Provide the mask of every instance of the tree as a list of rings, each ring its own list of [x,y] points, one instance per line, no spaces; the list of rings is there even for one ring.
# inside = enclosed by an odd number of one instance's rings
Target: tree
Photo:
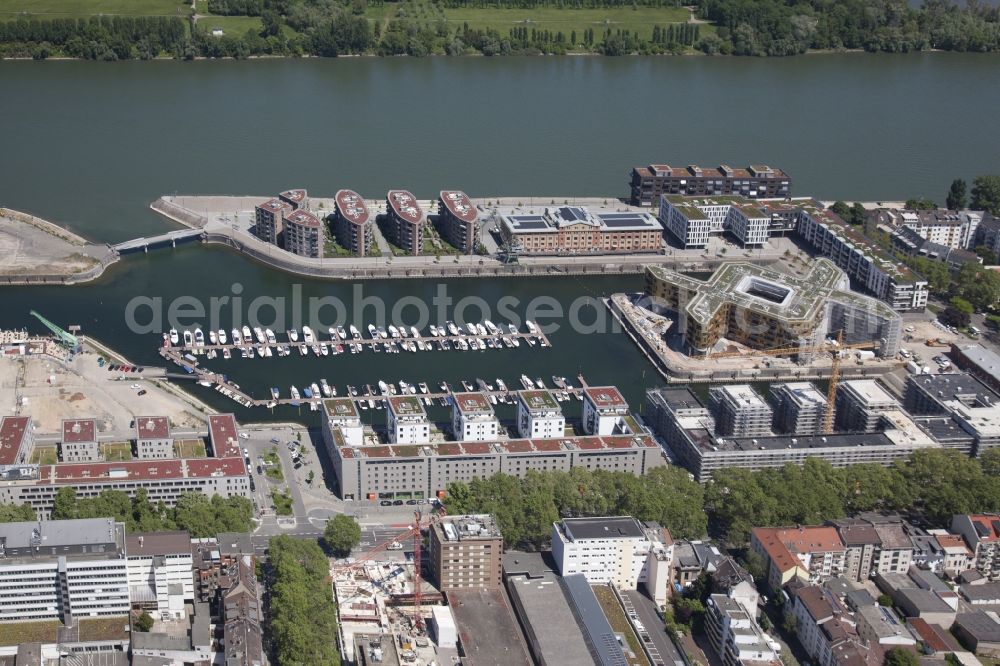
[[[839,200],[830,206],[830,210],[845,221],[848,221],[851,213],[850,207],[844,202]]]
[[[950,210],[960,210],[966,208],[967,204],[967,189],[966,182],[962,179],[955,179],[952,183],[946,199],[946,207]]]
[[[975,246],[975,254],[982,258],[984,264],[988,266],[997,265],[1000,261],[998,258],[997,253],[987,246],[983,245]]]
[[[347,557],[351,551],[360,541],[361,529],[355,518],[344,514],[339,514],[328,521],[323,534],[323,540],[328,550],[338,557]]]
[[[879,605],[890,609],[894,605],[890,596],[884,593],[879,596],[877,600]]]
[[[150,614],[146,611],[144,611],[134,620],[134,626],[137,631],[142,632],[149,632],[153,626],[154,620]]]
[[[0,504],[0,523],[21,522],[32,521],[36,519],[36,514],[30,505],[24,504]]]
[[[936,208],[936,205],[934,201],[925,197],[909,198],[905,203],[905,208],[912,210],[932,210]]]
[[[919,660],[915,653],[909,650],[899,647],[889,650],[886,654],[883,662],[883,666],[919,666]]]
[[[856,202],[851,206],[849,219],[850,223],[856,225],[863,225],[866,219],[867,211],[861,203]]]
[[[994,215],[1000,215],[1000,175],[983,175],[976,178],[973,182],[973,186],[971,190],[971,203],[970,207],[975,210],[984,210],[989,212]]]

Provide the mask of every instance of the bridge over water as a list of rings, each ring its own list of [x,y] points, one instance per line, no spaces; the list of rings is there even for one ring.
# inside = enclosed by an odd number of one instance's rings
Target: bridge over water
[[[149,249],[169,245],[174,248],[178,243],[198,239],[202,236],[203,231],[199,229],[184,229],[167,232],[159,235],[139,238],[116,244],[111,247],[120,254],[141,251],[145,252]]]

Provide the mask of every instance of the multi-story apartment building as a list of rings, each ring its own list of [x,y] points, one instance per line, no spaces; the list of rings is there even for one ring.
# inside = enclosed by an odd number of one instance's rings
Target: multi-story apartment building
[[[660,223],[687,248],[698,248],[707,245],[709,238],[728,232],[744,247],[757,247],[767,242],[772,224],[772,216],[761,209],[753,202],[741,197],[696,198],[664,195],[660,199],[659,216]]]
[[[28,461],[33,448],[34,432],[30,417],[24,416],[4,416],[0,422],[0,468],[11,466]]]
[[[828,334],[842,332],[846,343],[877,343],[879,356],[892,357],[898,352],[901,335],[901,317],[884,303],[850,291],[847,275],[828,260],[821,259],[813,261],[809,273],[802,277],[743,262],[726,262],[706,281],[656,266],[646,267],[646,292],[655,304],[676,313],[677,324],[689,353],[700,355],[709,354],[722,337],[758,349],[805,347],[799,358],[808,361]]]
[[[93,462],[101,459],[101,453],[97,438],[97,428],[96,421],[92,419],[62,420],[62,436],[60,446],[60,457],[63,462]]]
[[[456,441],[494,441],[498,439],[500,429],[500,425],[489,401],[482,392],[461,392],[452,394],[452,426]]]
[[[164,416],[141,416],[135,418],[135,430],[136,456],[141,459],[161,459],[174,457],[173,444],[173,439],[171,435],[169,418]]]
[[[67,622],[74,618],[128,615],[130,608],[128,571],[125,552],[125,525],[110,518],[38,522],[24,522],[0,524],[0,623],[47,620]]]
[[[163,619],[186,617],[185,603],[194,603],[193,551],[190,536],[186,531],[162,532],[132,534],[126,537],[126,550],[131,602],[133,606],[154,611]]]
[[[751,532],[751,549],[763,558],[769,583],[773,589],[778,589],[796,578],[817,584],[833,576],[843,575],[847,568],[847,551],[835,527],[823,526],[801,526],[785,528],[754,528]]]
[[[557,402],[547,390],[526,390],[518,392],[517,413],[517,425],[520,436],[526,438],[546,438],[563,437],[565,433],[565,418]]]
[[[669,578],[672,544],[664,543],[662,526],[654,523],[644,525],[632,516],[588,518],[565,518],[552,526],[552,556],[561,575],[583,574],[590,584],[613,583],[620,589],[631,590],[648,584],[652,574],[663,587]],[[662,568],[658,576],[650,571]]]
[[[257,237],[264,241],[277,246],[282,235],[284,214],[293,212],[295,208],[287,202],[274,198],[255,206],[255,223],[254,232]]]
[[[318,258],[323,256],[323,237],[322,224],[316,216],[304,209],[298,209],[291,212],[285,212],[283,219],[283,246],[285,250],[300,256]]]
[[[639,428],[630,416],[628,404],[616,387],[586,387],[583,392],[583,423],[584,431],[589,435],[601,435],[634,434]]]
[[[971,515],[953,515],[950,528],[951,532],[962,536],[973,553],[974,566],[982,575],[992,581],[1000,581],[1000,514],[975,514]]]
[[[984,246],[993,251],[995,255],[1000,256],[1000,219],[988,213],[984,213],[980,223],[977,227],[971,248]]]
[[[815,435],[821,432],[827,407],[827,397],[810,382],[794,382],[772,385],[770,390],[774,405],[774,425],[778,432],[795,435]]]
[[[292,189],[282,192],[278,195],[278,199],[289,206],[294,210],[309,210],[308,192],[304,189],[298,189]]]
[[[422,255],[423,251],[424,226],[426,222],[426,215],[411,192],[403,190],[390,190],[387,195],[387,224],[385,230],[389,240],[412,256]]]
[[[770,436],[773,413],[771,406],[748,384],[741,385],[724,385],[712,387],[709,392],[709,406],[715,416],[717,435],[748,437]]]
[[[519,254],[534,255],[572,255],[642,253],[660,252],[663,247],[663,228],[655,217],[645,212],[592,211],[578,206],[562,206],[545,209],[539,214],[515,212],[501,216],[500,233],[506,244]]]
[[[423,445],[391,445],[343,446],[335,440],[326,443],[331,453],[340,491],[344,499],[401,499],[434,497],[445,492],[449,483],[489,477],[499,472],[522,479],[529,471],[568,471],[576,467],[624,472],[640,476],[665,463],[662,451],[651,436],[633,436],[503,440],[492,442],[446,442]]]
[[[499,590],[502,582],[502,568],[503,538],[493,516],[486,514],[474,515],[447,516],[432,525],[429,531],[429,556],[431,572],[440,590],[482,589]]]
[[[430,422],[419,398],[414,396],[390,396],[387,400],[388,404],[387,417],[387,425],[390,442],[397,444],[422,444],[430,441]]]
[[[757,198],[785,198],[791,195],[791,179],[784,171],[764,165],[752,165],[744,169],[734,169],[725,164],[714,167],[701,167],[694,165],[683,167],[673,167],[663,164],[653,164],[634,167],[631,174],[630,189],[630,203],[635,206],[652,205],[659,201],[661,195],[686,195],[690,196],[719,195],[738,195]]]
[[[912,413],[939,416],[947,416],[946,423],[969,438],[968,454],[977,457],[987,451],[1000,445],[1000,396],[979,380],[968,374],[947,373],[938,375],[912,375],[907,379],[906,400],[907,409]],[[934,426],[934,419],[927,419],[928,426]]]
[[[354,191],[344,189],[337,192],[335,198],[336,211],[333,224],[333,230],[338,243],[356,256],[367,256],[370,252],[373,240],[373,227],[366,203],[362,197]]]
[[[705,632],[712,648],[717,654],[723,666],[759,666],[780,664],[780,646],[764,632],[756,621],[753,610],[748,610],[735,600],[722,594],[711,594],[705,604]]]
[[[900,410],[900,405],[877,380],[870,379],[842,381],[838,386],[835,402],[837,430],[847,432],[875,432],[881,429],[883,415],[887,412]]]
[[[814,206],[803,206],[798,211],[797,230],[801,238],[805,241],[820,255],[829,258],[847,274],[855,283],[900,312],[922,312],[926,306],[929,293],[927,280],[917,275],[872,241],[831,212]]]
[[[895,517],[868,516],[868,517],[845,519],[831,521],[847,550],[845,576],[852,580],[863,581],[874,575],[892,573],[905,574],[913,561],[914,545],[900,520]]]
[[[438,226],[441,236],[460,251],[466,254],[475,254],[479,241],[479,220],[478,211],[466,194],[460,191],[440,191],[438,206]]]
[[[223,630],[224,662],[227,666],[262,666],[265,662],[261,627],[263,619],[260,597],[258,590],[253,557],[247,555],[239,558],[230,568],[226,577],[228,585],[222,592],[219,604]]]
[[[893,249],[908,256],[946,263],[950,270],[959,271],[966,263],[980,264],[983,260],[976,254],[968,250],[946,246],[926,239],[909,227],[901,227],[892,233],[891,240]]]
[[[334,398],[323,400],[321,404],[323,411],[322,427],[325,441],[332,441],[335,434],[342,442],[339,446],[359,446],[363,444],[364,431],[363,426],[357,406],[352,398]]]
[[[896,230],[904,228],[911,230],[927,241],[950,249],[973,249],[977,230],[984,217],[983,211],[953,211],[944,209],[924,210],[882,210],[875,213],[877,224]]]

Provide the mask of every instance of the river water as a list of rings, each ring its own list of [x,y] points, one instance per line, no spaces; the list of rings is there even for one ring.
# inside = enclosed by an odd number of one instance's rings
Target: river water
[[[652,162],[780,166],[792,175],[795,193],[831,198],[891,200],[923,195],[942,199],[952,179],[998,171],[1000,84],[998,56],[945,54],[877,55],[851,54],[778,59],[696,58],[534,58],[267,60],[248,62],[0,62],[2,157],[0,161],[0,204],[49,218],[95,240],[113,242],[164,230],[168,225],[146,207],[160,194],[267,194],[298,185],[327,196],[344,186],[376,198],[392,187],[410,188],[419,198],[432,198],[441,188],[460,188],[474,196],[625,196],[630,166]],[[0,290],[0,326],[33,326],[27,311],[34,307],[61,324],[75,323],[142,363],[156,363],[158,335],[131,333],[123,314],[136,296],[162,298],[163,310],[180,296],[230,297],[237,282],[247,303],[256,296],[290,297],[297,283],[305,296],[334,296],[350,307],[359,297],[348,284],[301,280],[269,270],[222,249],[187,247],[127,258],[96,284],[71,288],[12,288]],[[534,376],[585,374],[590,381],[619,384],[635,407],[654,373],[624,335],[576,333],[566,324],[552,336],[553,348],[390,356],[365,355],[317,359],[232,360],[226,368],[243,387],[261,396],[269,386],[299,385],[324,377],[336,385],[375,383],[378,379],[434,382],[500,376],[511,384],[522,371]],[[551,296],[567,310],[574,299],[640,287],[639,278],[453,281],[444,283],[454,300],[476,294],[492,305],[505,294],[516,298],[520,315],[533,296]],[[365,282],[363,296],[377,296],[389,305],[408,295],[430,301],[439,285],[424,281]],[[220,409],[232,403],[205,390]]]

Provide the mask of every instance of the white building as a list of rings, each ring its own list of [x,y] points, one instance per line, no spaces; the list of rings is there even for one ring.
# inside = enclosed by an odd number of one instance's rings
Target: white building
[[[709,394],[709,406],[715,417],[718,435],[745,437],[770,437],[773,412],[771,407],[749,384],[727,385],[711,387]]]
[[[482,392],[465,392],[452,394],[452,423],[455,439],[459,441],[496,441],[499,431],[499,422],[488,400]]]
[[[740,197],[725,196],[706,198],[661,195],[659,220],[686,248],[706,246],[710,237],[729,232],[744,246],[760,246],[767,242],[770,234],[771,217],[755,206],[754,202]]]
[[[364,429],[355,401],[347,397],[326,399],[321,402],[324,415],[323,421],[324,441],[331,441],[333,430],[338,430],[342,441],[349,446],[361,446],[364,442]]]
[[[175,531],[129,535],[126,540],[126,548],[131,599],[133,605],[155,611],[160,617],[177,619],[185,617],[185,602],[194,603],[193,561],[191,541],[187,532]]]
[[[387,419],[388,433],[390,442],[396,444],[421,444],[430,442],[430,424],[420,399],[415,396],[391,396],[387,400],[389,406]]]
[[[926,240],[954,249],[972,249],[977,228],[984,214],[980,211],[953,211],[941,209],[936,209],[929,211],[919,211],[905,210],[900,212],[898,218],[901,226],[910,228]]]
[[[780,645],[766,634],[756,622],[754,615],[733,599],[721,594],[712,594],[706,602],[705,627],[709,641],[724,666],[739,666],[743,664],[780,664]]]
[[[629,415],[629,408],[627,403],[616,387],[589,387],[584,389],[583,412],[583,423],[585,432],[590,435],[599,435],[604,436],[627,433],[632,429],[624,423]]]
[[[672,556],[672,541],[665,529],[655,523],[644,525],[633,517],[596,517],[592,518],[568,518],[553,524],[552,539],[552,554],[561,575],[583,574],[591,584],[612,582],[621,589],[635,590],[640,583],[646,585],[654,599],[666,599]]]
[[[520,436],[528,439],[564,437],[565,433],[565,418],[558,404],[547,390],[526,390],[518,392],[517,424]]]
[[[125,616],[130,610],[128,574],[125,552],[125,525],[106,518],[57,521],[8,523],[0,525],[0,622],[76,619],[99,616]]]

